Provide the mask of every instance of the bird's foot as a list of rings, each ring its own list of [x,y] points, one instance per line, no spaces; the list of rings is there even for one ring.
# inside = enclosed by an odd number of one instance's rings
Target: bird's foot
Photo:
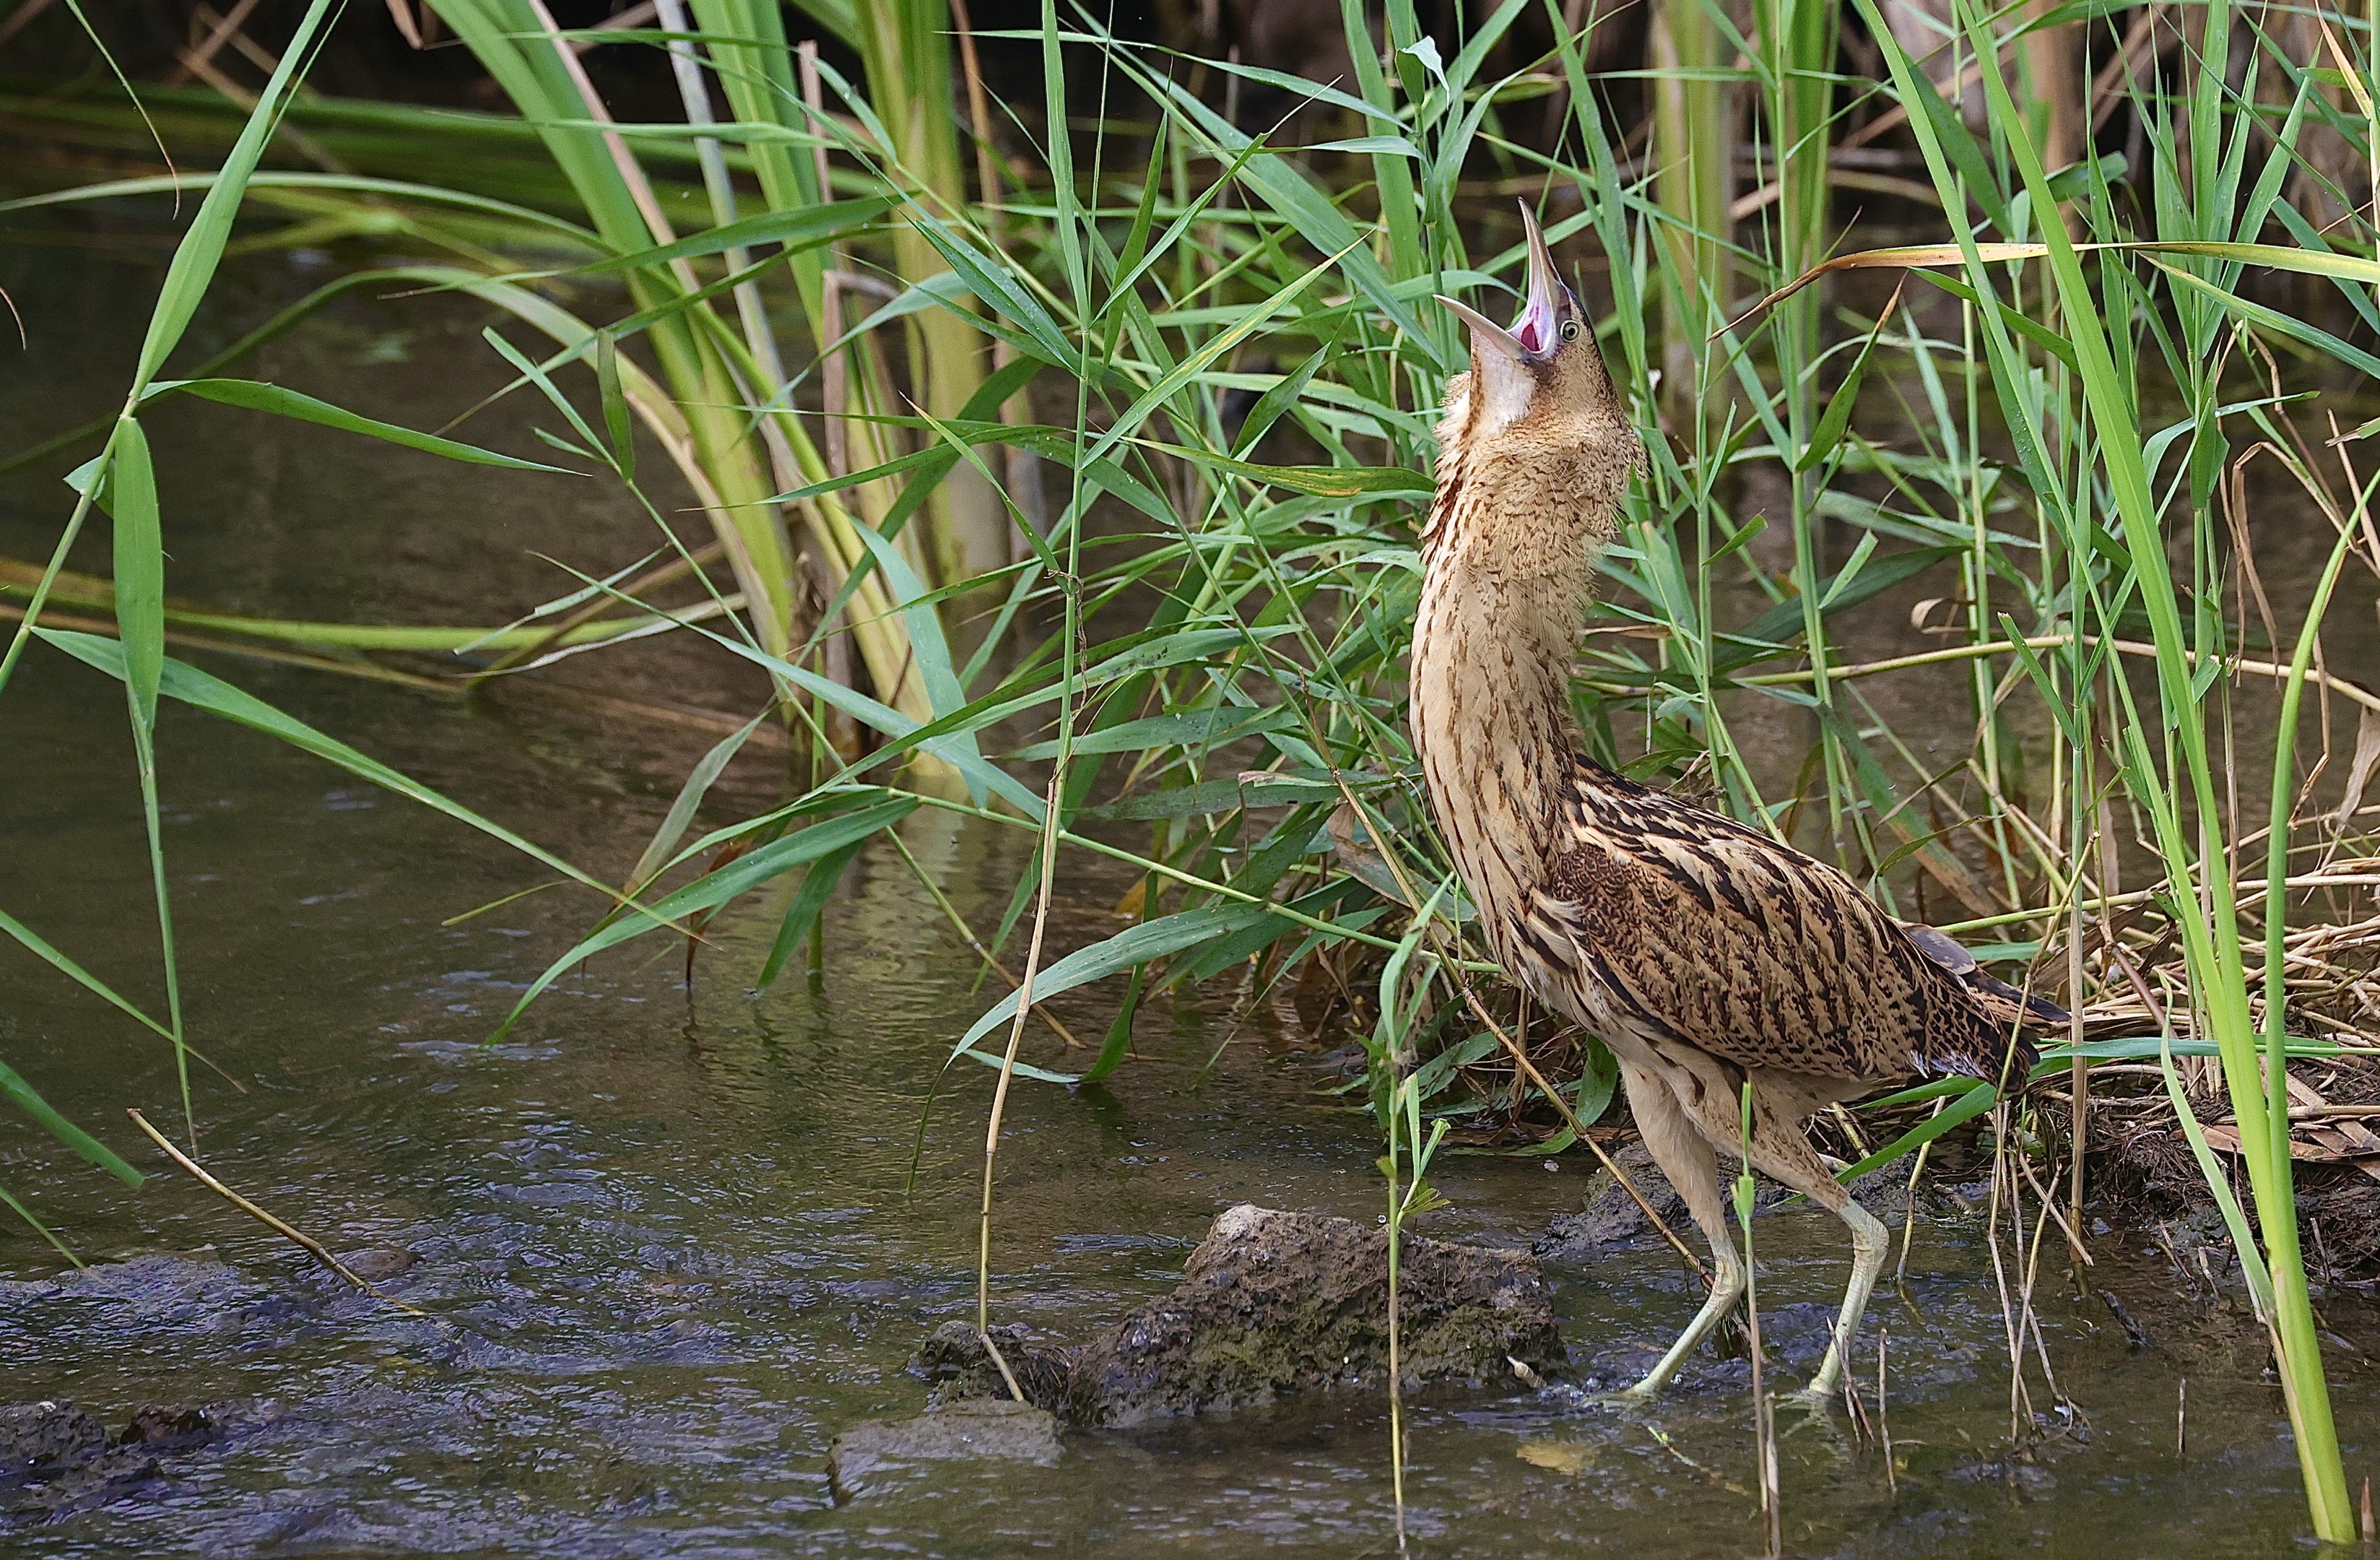
[[[1660,1395],[1663,1383],[1648,1379],[1625,1388],[1607,1391],[1596,1391],[1576,1387],[1554,1387],[1548,1390],[1562,1393],[1573,1408],[1595,1408],[1631,1413],[1639,1412],[1652,1406]]]
[[[1816,1429],[1819,1438],[1840,1453],[1847,1448],[1841,1420],[1837,1411],[1841,1406],[1840,1390],[1823,1390],[1815,1383],[1777,1401],[1776,1408],[1777,1424],[1776,1432],[1779,1441]]]
[[[1779,1441],[1799,1436],[1815,1427],[1822,1439],[1836,1440],[1840,1430],[1835,1410],[1839,1406],[1831,1395],[1823,1395],[1806,1387],[1779,1399],[1775,1406],[1773,1421]]]

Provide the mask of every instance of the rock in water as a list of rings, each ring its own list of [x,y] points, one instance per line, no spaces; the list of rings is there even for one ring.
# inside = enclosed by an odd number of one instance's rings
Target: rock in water
[[[1581,1212],[1556,1216],[1533,1247],[1538,1256],[1556,1260],[1582,1261],[1659,1239],[1645,1213],[1608,1169],[1597,1169],[1587,1181]],[[1616,1163],[1660,1217],[1675,1230],[1689,1221],[1682,1200],[1663,1177],[1640,1142],[1621,1149]]]
[[[159,1474],[158,1453],[197,1446],[213,1438],[216,1424],[206,1410],[191,1406],[145,1407],[137,1410],[124,1432],[112,1437],[101,1421],[68,1402],[45,1401],[0,1404],[0,1529],[11,1518],[51,1519],[104,1504],[128,1487]]]
[[[1177,1415],[1261,1405],[1287,1394],[1337,1387],[1384,1387],[1388,1372],[1387,1231],[1351,1221],[1240,1205],[1221,1214],[1186,1261],[1184,1282],[1169,1295],[1143,1306],[1076,1355],[1069,1384],[1068,1408],[1085,1423],[1123,1426]],[[1536,1373],[1559,1373],[1565,1356],[1537,1261],[1527,1252],[1465,1246],[1408,1236],[1401,1243],[1399,1275],[1400,1373],[1407,1389],[1437,1382],[1511,1383],[1516,1359]]]
[[[0,1483],[39,1483],[56,1479],[105,1459],[110,1452],[110,1434],[100,1421],[67,1402],[45,1401],[35,1403],[0,1404]]]
[[[1285,1395],[1336,1387],[1383,1388],[1388,1375],[1387,1232],[1353,1221],[1240,1205],[1220,1215],[1186,1262],[1184,1283],[1083,1347],[1068,1348],[1035,1342],[1016,1327],[994,1329],[1002,1356],[1026,1398],[1083,1425],[1128,1426],[1176,1416],[1263,1405]],[[1527,1251],[1467,1246],[1407,1236],[1401,1244],[1399,1280],[1400,1366],[1405,1388],[1451,1381],[1502,1383],[1562,1373],[1566,1359],[1537,1260]],[[935,1332],[912,1363],[943,1402],[1007,1395],[1006,1382],[971,1324],[953,1321]]]
[[[869,1480],[882,1471],[920,1462],[990,1458],[1027,1462],[1046,1467],[1055,1463],[1060,1455],[1056,1419],[1049,1411],[1010,1400],[987,1398],[953,1403],[912,1419],[860,1422],[848,1428],[831,1446],[828,1469],[833,1490],[844,1498],[864,1493]]]

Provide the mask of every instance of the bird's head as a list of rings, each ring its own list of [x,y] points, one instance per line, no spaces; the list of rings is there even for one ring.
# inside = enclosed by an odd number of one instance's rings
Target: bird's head
[[[1634,442],[1626,409],[1616,394],[1583,309],[1556,269],[1539,225],[1525,202],[1521,207],[1528,244],[1527,289],[1520,314],[1507,329],[1465,304],[1441,295],[1437,300],[1469,327],[1472,370],[1450,387],[1450,402],[1463,402],[1464,434],[1472,440],[1491,439],[1524,423],[1560,443],[1614,435],[1629,443],[1629,465],[1634,465]]]

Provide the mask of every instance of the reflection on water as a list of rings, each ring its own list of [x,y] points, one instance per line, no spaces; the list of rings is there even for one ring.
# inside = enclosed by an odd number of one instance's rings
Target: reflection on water
[[[203,1158],[225,1178],[363,1261],[435,1325],[351,1293],[193,1186],[166,1175],[128,1197],[9,1121],[0,1177],[104,1270],[77,1280],[17,1226],[0,1228],[0,1376],[6,1398],[68,1397],[115,1423],[144,1402],[214,1404],[223,1434],[68,1508],[0,1526],[9,1553],[954,1554],[1114,1549],[1235,1554],[1281,1543],[1345,1555],[1392,1548],[1383,1404],[1357,1397],[1126,1434],[1076,1435],[1057,1468],[931,1466],[843,1507],[828,1497],[823,1454],[841,1424],[922,1404],[904,1360],[935,1323],[972,1312],[975,1196],[989,1078],[969,1065],[929,1092],[952,1040],[990,997],[895,852],[863,856],[830,917],[825,978],[747,997],[784,890],[723,917],[688,998],[676,948],[637,943],[562,981],[504,1044],[483,1042],[527,981],[591,920],[587,900],[544,893],[449,927],[446,919],[540,881],[498,847],[261,737],[169,706],[159,738],[191,1034],[213,1067],[193,1069]],[[1794,1554],[2169,1555],[2295,1553],[2301,1500],[2279,1403],[2252,1326],[2133,1236],[2103,1235],[2095,1282],[2123,1297],[2150,1338],[2137,1352],[2099,1300],[2046,1297],[2041,1324],[2059,1382],[2088,1418],[2044,1422],[2012,1460],[2005,1333],[1980,1219],[1919,1225],[1905,1287],[1873,1310],[1888,1333],[1896,1489],[1877,1451],[1822,1420],[1786,1440],[1786,1535]],[[1259,1013],[1239,1029],[1228,980],[1202,1001],[1145,1011],[1135,1060],[1100,1090],[1021,1088],[1009,1107],[993,1280],[1002,1319],[1078,1338],[1176,1279],[1181,1253],[1221,1207],[1245,1200],[1369,1218],[1379,1204],[1369,1134]],[[480,620],[551,588],[526,549],[609,567],[649,546],[635,516],[586,485],[540,487],[261,424],[206,408],[164,429],[176,589],[249,610]],[[1623,1414],[1518,1395],[1428,1397],[1413,1419],[1412,1528],[1428,1554],[1744,1554],[1757,1543],[1743,1362],[1706,1356],[1653,1413]],[[231,662],[210,667],[589,866],[616,876],[632,860],[702,738],[584,725],[524,699],[483,709]],[[6,906],[142,1001],[157,1001],[135,799],[115,688],[43,651],[7,692],[0,785]],[[159,1044],[11,948],[0,949],[0,1054],[128,1152],[122,1107],[178,1115],[173,1062]],[[343,369],[335,330],[293,341],[276,372],[397,420],[432,426],[492,376],[471,320],[414,311],[413,360],[395,375]],[[1645,1251],[1553,1274],[1580,1373],[1616,1381],[1683,1323],[1694,1299],[1672,1261]],[[1812,1368],[1844,1265],[1835,1221],[1790,1210],[1761,1226],[1766,1326],[1785,1371]],[[1436,1234],[1523,1241],[1578,1200],[1584,1166],[1448,1160]],[[911,841],[969,919],[995,923],[1023,857],[1015,835],[917,817]],[[1071,947],[1103,933],[1121,880],[1078,867],[1052,937]],[[2353,1477],[2380,1413],[2362,1354],[2338,1349],[2338,1403]],[[0,551],[33,552],[55,520],[51,488],[23,480],[7,488]],[[86,359],[35,333],[56,405],[109,362],[103,323]],[[701,688],[722,708],[751,691],[655,659],[620,675]],[[2365,1302],[2334,1294],[2324,1316],[2352,1346],[2380,1347]],[[1113,994],[1087,990],[1061,1008],[1080,1033],[1104,1032]],[[774,794],[760,759],[730,776],[730,810]],[[43,277],[42,298],[71,316],[76,281]],[[2174,1444],[2180,1379],[2188,1377],[2188,1454]],[[522,448],[521,424],[497,421],[478,436]],[[331,323],[362,331],[380,304]]]

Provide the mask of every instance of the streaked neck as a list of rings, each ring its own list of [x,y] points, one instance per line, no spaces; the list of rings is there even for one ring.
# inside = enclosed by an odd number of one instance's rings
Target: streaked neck
[[[1432,803],[1462,875],[1491,928],[1547,875],[1557,851],[1560,793],[1572,774],[1580,737],[1569,701],[1569,680],[1582,588],[1571,579],[1543,575],[1516,577],[1500,570],[1457,537],[1440,536],[1428,556],[1414,641],[1411,691],[1414,737]]]

